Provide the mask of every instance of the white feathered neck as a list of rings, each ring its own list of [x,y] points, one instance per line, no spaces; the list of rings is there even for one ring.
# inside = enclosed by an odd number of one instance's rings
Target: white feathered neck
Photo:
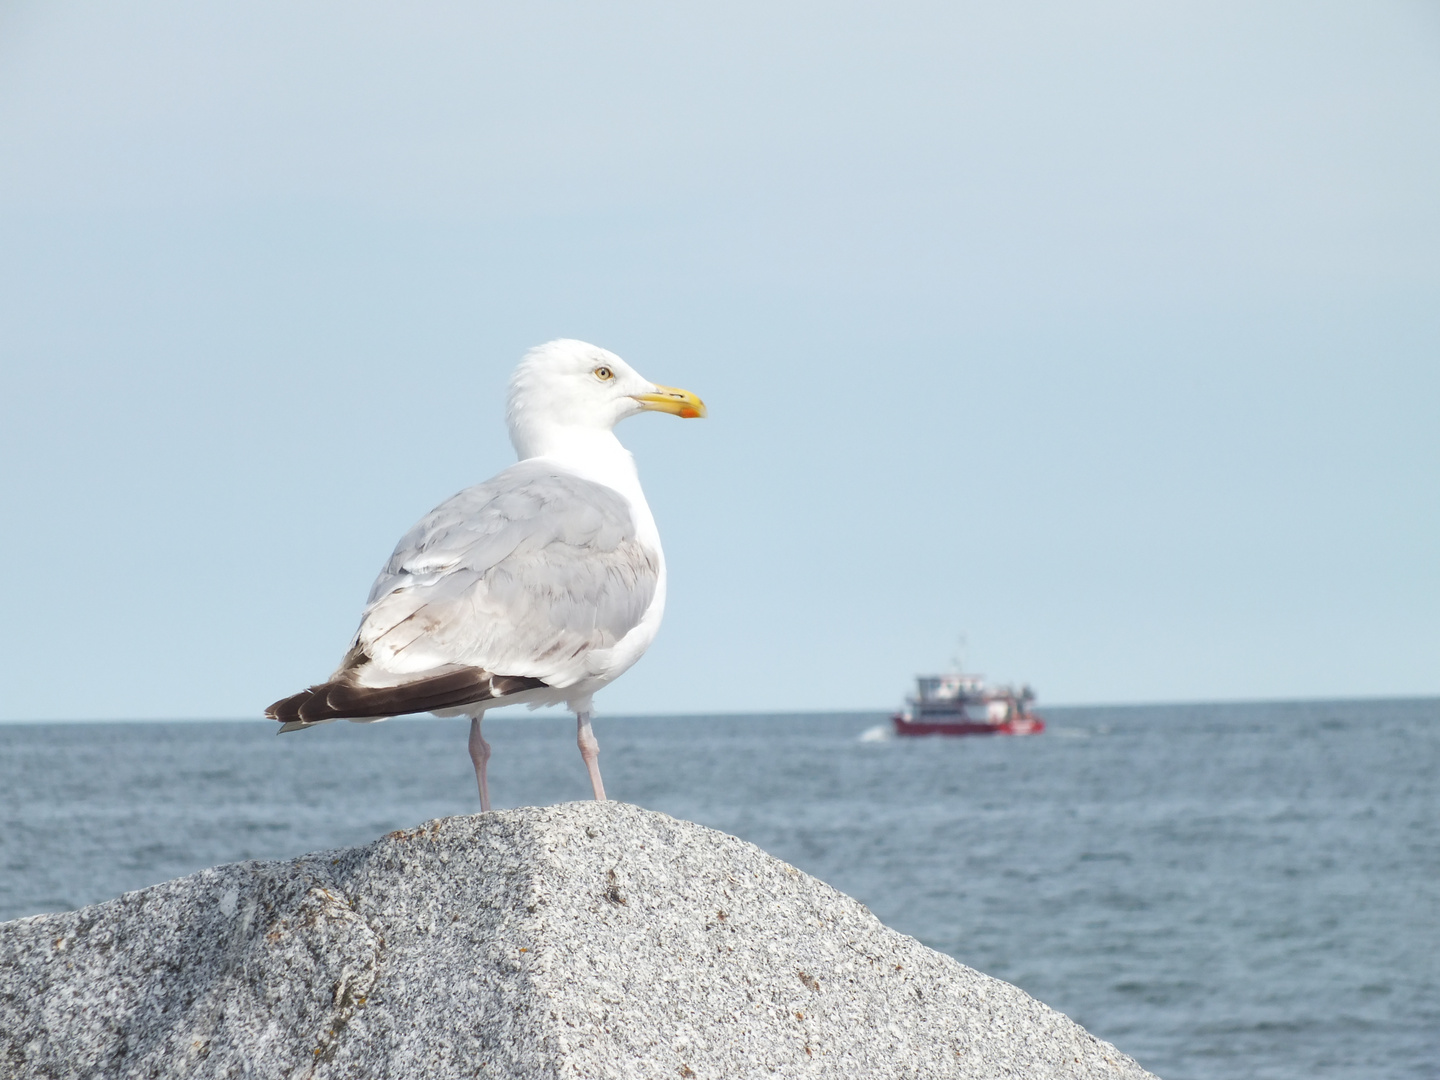
[[[656,389],[617,355],[595,345],[565,338],[530,349],[511,377],[506,417],[509,434],[519,460],[542,459],[619,492],[630,503],[640,538],[660,553],[658,532],[641,487],[633,455],[620,443],[612,428],[621,420],[643,410],[634,396]],[[607,381],[596,379],[594,371],[601,366],[610,370],[614,377]]]

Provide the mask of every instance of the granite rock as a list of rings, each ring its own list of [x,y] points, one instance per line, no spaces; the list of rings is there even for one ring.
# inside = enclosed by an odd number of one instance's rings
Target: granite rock
[[[225,865],[80,910],[0,923],[0,1075],[18,1078],[180,1077],[333,1078],[576,1078],[737,1080],[746,1077],[1029,1077],[1124,1080],[1149,1076],[1137,1063],[1015,987],[977,972],[882,925],[864,906],[734,837],[624,804],[587,802],[444,819],[354,848],[287,861]]]

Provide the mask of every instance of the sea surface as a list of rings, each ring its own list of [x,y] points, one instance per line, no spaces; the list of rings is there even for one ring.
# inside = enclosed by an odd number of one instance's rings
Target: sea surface
[[[1134,1056],[1165,1080],[1440,1078],[1440,700],[1051,709],[1048,733],[1028,738],[865,740],[880,714],[596,719],[610,796],[738,834],[866,903],[886,923],[980,970],[1015,983]],[[272,722],[0,724],[0,920],[88,904],[225,861],[281,857],[368,841],[392,829],[478,808],[462,721],[423,719],[362,726],[341,723],[277,739]],[[487,720],[496,806],[542,804],[589,797],[571,720],[541,713]]]

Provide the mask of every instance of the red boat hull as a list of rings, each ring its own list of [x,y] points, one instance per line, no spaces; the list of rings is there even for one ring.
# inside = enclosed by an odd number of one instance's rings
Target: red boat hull
[[[995,724],[979,721],[929,721],[923,722],[907,721],[901,713],[891,717],[896,734],[902,736],[953,735],[1030,735],[1042,733],[1046,725],[1042,718],[1035,716],[1025,716]]]

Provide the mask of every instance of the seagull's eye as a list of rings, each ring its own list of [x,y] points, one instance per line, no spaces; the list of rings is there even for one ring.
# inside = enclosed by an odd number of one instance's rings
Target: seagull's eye
[[[602,381],[611,381],[614,377],[614,373],[608,366],[600,366],[595,369],[593,373],[596,377]]]

